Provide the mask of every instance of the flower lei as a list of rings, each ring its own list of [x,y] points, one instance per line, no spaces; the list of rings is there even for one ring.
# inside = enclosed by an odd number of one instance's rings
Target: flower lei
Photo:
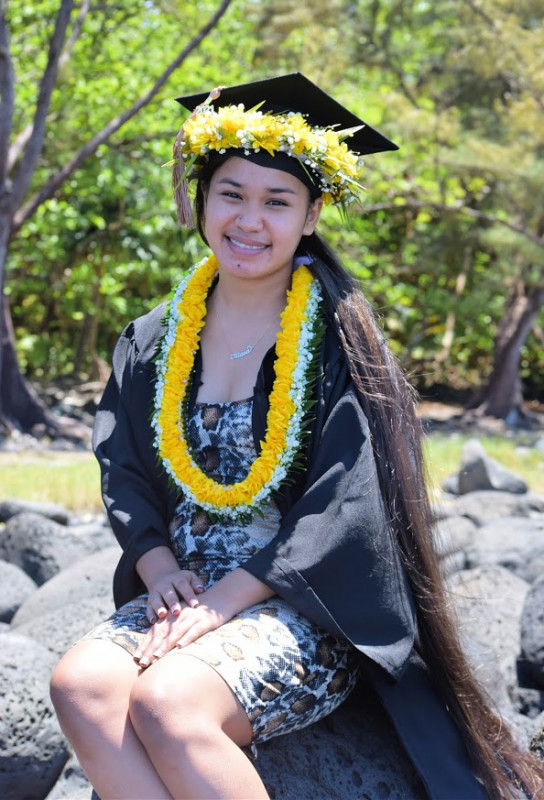
[[[193,178],[212,150],[222,153],[231,148],[243,149],[247,155],[262,149],[272,155],[279,151],[298,159],[303,166],[318,175],[323,198],[326,204],[339,204],[344,206],[356,200],[361,187],[356,180],[363,160],[346,146],[344,140],[360,127],[338,130],[310,126],[302,114],[294,112],[279,114],[261,111],[256,108],[246,111],[243,104],[220,107],[216,110],[212,105],[201,105],[183,125],[175,145],[174,160],[180,159],[184,167],[183,176],[185,180]]]
[[[166,318],[166,332],[161,344],[157,361],[157,378],[152,425],[155,431],[154,442],[167,473],[188,498],[210,513],[234,520],[246,516],[263,505],[284,480],[300,448],[303,417],[306,409],[310,373],[317,341],[319,310],[321,295],[318,283],[304,265],[293,272],[292,287],[287,296],[287,304],[281,316],[281,325],[276,344],[275,379],[271,393],[266,432],[260,453],[253,463],[246,478],[234,484],[222,484],[207,476],[194,461],[187,439],[187,405],[194,359],[206,313],[206,298],[218,266],[216,256],[210,256],[195,266],[179,285],[171,301]]]

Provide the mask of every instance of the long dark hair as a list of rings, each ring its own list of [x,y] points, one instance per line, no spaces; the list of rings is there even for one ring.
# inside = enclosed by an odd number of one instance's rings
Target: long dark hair
[[[477,775],[491,798],[517,797],[519,788],[529,797],[538,797],[544,786],[544,768],[536,758],[522,751],[496,713],[492,710],[491,703],[474,677],[462,649],[448,603],[441,573],[432,540],[433,517],[427,493],[420,423],[415,412],[415,394],[399,367],[355,278],[344,268],[335,254],[319,235],[315,233],[302,239],[297,252],[312,256],[310,268],[321,284],[329,318],[340,338],[361,403],[369,422],[382,495],[400,548],[416,606],[420,637],[419,648],[436,689],[457,725]],[[214,171],[229,155],[204,167],[199,175],[195,204],[197,227],[204,241],[205,193]],[[310,191],[310,201],[318,195]]]
[[[346,354],[362,406],[369,421],[381,490],[402,555],[416,605],[420,637],[419,647],[436,689],[458,726],[476,773],[492,798],[518,796],[515,785],[519,786],[528,797],[538,797],[544,786],[544,769],[538,759],[523,753],[499,717],[474,677],[461,647],[448,602],[431,534],[434,521],[427,493],[421,426],[415,412],[415,394],[399,367],[376,322],[374,314],[355,279],[342,266],[334,253],[316,233],[300,243],[313,258],[312,270],[323,286],[324,295]]]

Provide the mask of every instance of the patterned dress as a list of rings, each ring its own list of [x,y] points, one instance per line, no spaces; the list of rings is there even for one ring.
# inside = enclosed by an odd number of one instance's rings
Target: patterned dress
[[[275,596],[242,611],[219,628],[206,634],[176,653],[197,657],[211,666],[223,677],[243,706],[252,724],[254,744],[308,725],[330,713],[347,697],[357,679],[356,652],[351,645],[318,628],[279,597]],[[262,518],[257,516],[249,523],[212,521],[206,512],[183,498],[170,525],[172,547],[181,568],[197,572],[205,586],[211,586],[268,543],[278,530],[281,515],[273,502],[268,505]],[[244,478],[256,456],[251,427],[252,399],[218,404],[197,404],[188,426],[188,436],[201,469],[222,483],[234,483]],[[93,629],[85,638],[99,638],[115,642],[132,654],[149,627],[146,612],[147,595],[142,595],[118,610],[105,622]]]

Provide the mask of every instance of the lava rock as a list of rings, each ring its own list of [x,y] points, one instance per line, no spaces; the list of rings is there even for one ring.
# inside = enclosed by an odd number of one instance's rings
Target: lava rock
[[[27,512],[39,514],[60,524],[67,525],[70,518],[70,514],[67,509],[58,504],[8,498],[0,503],[0,522],[6,522],[14,516],[18,514]]]
[[[447,490],[461,495],[480,490],[496,490],[519,494],[527,492],[528,488],[526,481],[508,470],[498,462],[488,455],[479,440],[471,439],[463,446],[461,461],[461,467],[459,471],[457,483],[451,481],[447,482]]]
[[[524,580],[531,583],[544,574],[544,519],[522,519],[515,516],[502,519],[490,521],[479,529],[472,546],[467,550],[467,567],[472,568],[494,565],[500,565]]]
[[[23,602],[35,592],[37,588],[37,584],[17,566],[0,560],[0,621],[6,623],[11,621],[14,615]]]
[[[42,800],[54,785],[61,773],[69,753],[67,744],[61,732],[49,698],[49,678],[56,659],[41,644],[27,637],[11,632],[0,634],[0,797],[5,800]]]
[[[115,540],[111,529],[101,524],[82,525],[66,527],[35,513],[24,512],[13,517],[7,522],[4,529],[0,534],[0,558],[18,566],[40,586],[63,569],[83,557],[113,544]]]
[[[521,625],[521,654],[525,666],[537,686],[544,689],[544,574],[531,587],[526,598],[523,610]]]

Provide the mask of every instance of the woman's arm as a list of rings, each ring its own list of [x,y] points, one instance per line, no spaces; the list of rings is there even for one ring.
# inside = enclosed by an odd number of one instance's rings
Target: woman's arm
[[[97,411],[93,435],[93,448],[101,469],[103,499],[113,531],[123,551],[114,579],[114,598],[118,607],[146,590],[147,586],[136,568],[140,558],[151,549],[169,546],[168,520],[173,516],[177,495],[171,491],[167,477],[157,463],[149,417],[152,408],[155,372],[153,357],[157,340],[160,336],[162,309],[159,308],[128,326],[117,342],[113,356],[113,369]]]

